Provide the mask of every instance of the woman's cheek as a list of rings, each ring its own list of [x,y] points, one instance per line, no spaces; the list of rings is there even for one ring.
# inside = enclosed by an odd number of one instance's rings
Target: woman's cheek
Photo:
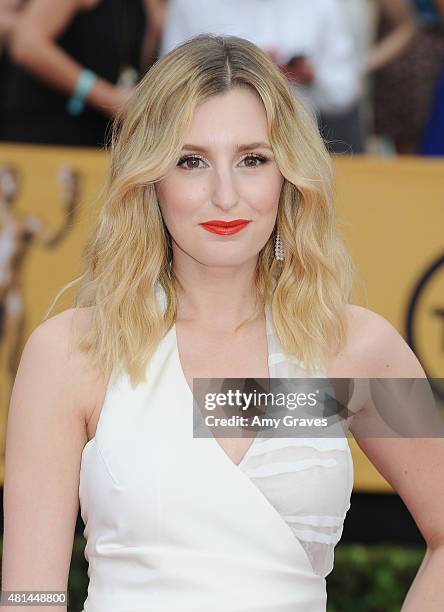
[[[252,203],[257,208],[265,211],[266,210],[277,208],[279,200],[283,182],[279,174],[279,177],[271,176],[267,174],[258,179],[248,187],[249,194],[246,199]]]

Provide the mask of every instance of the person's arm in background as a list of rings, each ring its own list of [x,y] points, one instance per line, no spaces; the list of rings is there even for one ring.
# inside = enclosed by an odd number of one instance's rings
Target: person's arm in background
[[[438,10],[444,21],[444,0],[435,0],[437,10]]]
[[[57,45],[57,38],[61,35],[77,12],[94,8],[98,0],[29,0],[24,7],[12,32],[8,48],[10,55],[15,62],[55,89],[69,96],[74,93],[79,76],[84,68],[73,58]],[[118,86],[98,76],[85,101],[88,105],[105,114],[112,117],[123,107],[132,90],[125,86]]]
[[[142,51],[142,58],[141,63],[142,71],[149,69],[155,59],[165,22],[166,8],[166,0],[144,0],[144,4],[146,19],[148,26],[146,30]]]
[[[8,40],[13,28],[15,25],[20,7],[20,0],[1,0],[0,5],[0,46],[4,45]]]
[[[413,39],[416,29],[416,24],[413,12],[405,0],[378,0],[379,4],[380,10],[389,20],[392,26],[392,31],[379,42],[370,50],[367,63],[367,71],[372,72],[376,71],[397,58],[403,53]]]

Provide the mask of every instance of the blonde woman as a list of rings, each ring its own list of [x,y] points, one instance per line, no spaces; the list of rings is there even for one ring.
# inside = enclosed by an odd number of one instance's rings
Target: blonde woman
[[[326,612],[326,576],[332,570],[334,545],[339,542],[353,484],[353,466],[347,438],[194,437],[192,384],[194,378],[353,377],[425,377],[419,362],[393,327],[380,315],[349,303],[351,266],[334,225],[331,162],[313,120],[295,98],[284,76],[258,47],[242,38],[201,35],[177,47],[154,64],[137,88],[124,113],[114,124],[110,167],[103,209],[88,245],[75,306],[47,319],[35,329],[24,348],[12,395],[7,431],[3,589],[66,589],[79,499],[87,542],[85,554],[89,562],[89,589],[83,612],[209,611]],[[403,612],[441,610],[444,602],[440,579],[444,569],[443,481],[444,446],[441,440],[390,440],[373,437],[360,440],[361,448],[404,499],[429,545],[424,563],[408,595]]]

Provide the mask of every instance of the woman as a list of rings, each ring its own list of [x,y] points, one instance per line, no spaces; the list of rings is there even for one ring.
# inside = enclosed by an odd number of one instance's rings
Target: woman
[[[301,612],[326,610],[326,576],[332,569],[334,544],[339,540],[353,485],[353,467],[346,437],[302,438],[193,437],[192,381],[201,378],[345,377],[424,377],[422,367],[394,328],[377,313],[349,304],[350,264],[334,227],[330,159],[314,122],[294,96],[284,76],[255,44],[240,38],[202,35],[191,39],[160,59],[143,79],[114,127],[111,162],[105,204],[88,246],[77,306],[48,319],[36,328],[25,346],[12,394],[7,430],[3,590],[19,587],[65,589],[80,495],[90,569],[86,611],[199,610]],[[423,567],[409,594],[406,610],[437,610],[444,602],[438,577],[442,574],[444,530],[441,508],[444,450],[442,440],[382,440],[375,437],[360,440],[361,447],[406,501],[429,545]],[[72,325],[75,329],[81,344],[73,344]],[[28,554],[30,550],[45,550],[44,556]],[[234,221],[238,228],[219,227]]]

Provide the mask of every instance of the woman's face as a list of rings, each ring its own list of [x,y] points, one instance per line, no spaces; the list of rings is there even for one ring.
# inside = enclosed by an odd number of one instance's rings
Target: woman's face
[[[174,258],[186,256],[206,266],[236,266],[256,257],[268,240],[274,228],[283,179],[273,155],[268,137],[267,119],[263,104],[253,91],[237,88],[225,94],[211,97],[197,107],[185,139],[180,159],[177,164],[156,186],[159,204],[164,221],[172,237]],[[217,234],[211,226],[207,229],[200,224],[215,221],[247,220],[241,229],[234,233]]]

